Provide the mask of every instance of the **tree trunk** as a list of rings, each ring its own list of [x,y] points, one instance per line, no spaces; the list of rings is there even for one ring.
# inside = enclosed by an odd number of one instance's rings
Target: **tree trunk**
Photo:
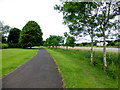
[[[103,30],[104,39],[103,48],[103,55],[104,67],[106,68],[107,67],[106,56],[106,43],[105,34],[105,30]]]
[[[54,48],[54,45],[51,47]]]
[[[93,34],[91,37],[91,65],[93,62]]]
[[[68,50],[68,46],[66,46],[66,50]]]
[[[104,45],[103,50],[103,54],[104,52],[103,56],[104,66],[104,70],[105,70],[107,66],[106,55],[106,37],[105,32],[108,26],[109,19],[110,9],[111,4],[111,0],[110,0],[109,7],[108,5],[108,9],[107,18],[105,14],[104,12],[104,17],[105,17],[108,19],[104,22],[103,27],[103,36],[104,40],[103,47]]]

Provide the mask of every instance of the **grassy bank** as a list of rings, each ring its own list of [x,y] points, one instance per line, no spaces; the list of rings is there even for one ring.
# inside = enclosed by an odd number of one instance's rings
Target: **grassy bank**
[[[102,67],[102,59],[101,61],[102,52],[96,52],[94,55],[95,66],[90,64],[90,51],[88,50],[73,50],[57,49],[52,49],[46,48],[48,52],[50,52],[53,57],[58,65],[60,69],[62,76],[63,74],[64,81],[66,85],[67,88],[116,88],[118,87],[118,83],[117,79],[110,76],[105,72],[103,71],[101,65]],[[113,60],[111,59],[115,58],[115,63],[118,55],[111,53],[108,54],[112,56],[108,58],[112,60],[112,64],[113,62]],[[116,71],[116,68],[114,64],[111,68],[112,69],[114,68]],[[111,62],[107,63],[110,64],[110,63]]]
[[[28,49],[13,48],[9,48],[11,49],[2,49],[2,76],[4,76],[11,72],[15,69],[29,60],[34,56],[35,56],[38,50],[38,48]]]

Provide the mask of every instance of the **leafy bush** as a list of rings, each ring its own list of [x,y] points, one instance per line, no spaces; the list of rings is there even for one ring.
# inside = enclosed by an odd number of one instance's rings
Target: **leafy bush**
[[[2,44],[2,48],[8,48],[8,44]],[[1,49],[1,45],[0,47]]]
[[[10,49],[11,48],[20,48],[21,47],[20,44],[16,43],[8,43]]]

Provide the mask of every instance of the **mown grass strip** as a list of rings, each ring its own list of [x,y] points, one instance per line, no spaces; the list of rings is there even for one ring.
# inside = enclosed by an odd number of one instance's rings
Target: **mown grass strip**
[[[117,79],[113,79],[113,78],[108,76],[101,68],[98,67],[100,66],[94,66],[90,65],[89,58],[85,57],[88,52],[90,51],[82,50],[72,50],[58,49],[54,49],[46,48],[48,52],[50,52],[53,57],[58,65],[60,69],[62,76],[63,74],[64,81],[66,85],[67,88],[116,88],[118,87],[118,83]]]
[[[2,49],[2,76],[4,76],[11,72],[21,65],[28,61],[29,60],[34,56],[35,56],[38,50],[38,48],[28,49],[13,48],[8,48],[10,49]]]

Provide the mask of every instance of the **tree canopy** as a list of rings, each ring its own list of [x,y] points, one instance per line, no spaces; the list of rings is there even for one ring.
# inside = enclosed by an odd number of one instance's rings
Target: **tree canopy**
[[[12,28],[9,33],[8,38],[8,43],[18,43],[19,42],[20,32],[22,31],[17,28]]]
[[[74,47],[75,45],[75,38],[71,36],[68,36],[65,44],[67,45],[65,46],[69,46]]]
[[[52,47],[57,46],[55,47],[59,46],[64,43],[64,38],[62,36],[50,35],[50,37],[46,39],[45,45],[48,46],[54,46]]]
[[[19,42],[23,48],[26,47],[30,47],[30,48],[36,45],[41,45],[42,43],[42,39],[43,41],[42,36],[43,34],[40,27],[37,23],[38,22],[33,21],[29,21],[23,28],[20,35],[20,38]]]
[[[116,27],[117,26],[115,20],[114,18],[118,15],[120,15],[119,9],[120,10],[119,4],[120,2],[112,2],[112,0],[104,2],[103,1],[99,2],[64,2],[63,0],[60,1],[63,1],[61,4],[62,5],[57,5],[53,8],[56,10],[58,10],[63,13],[63,17],[64,21],[63,23],[69,27],[70,31],[71,34],[75,36],[80,36],[80,34],[86,35],[90,35],[91,39],[91,62],[92,64],[93,50],[93,44],[94,36],[99,36],[105,38],[103,39],[104,43],[104,63],[105,67],[107,66],[106,61],[106,49],[105,45],[106,39],[110,34],[111,32],[113,35],[113,31],[116,30],[117,30]],[[111,21],[112,20],[114,21]]]

